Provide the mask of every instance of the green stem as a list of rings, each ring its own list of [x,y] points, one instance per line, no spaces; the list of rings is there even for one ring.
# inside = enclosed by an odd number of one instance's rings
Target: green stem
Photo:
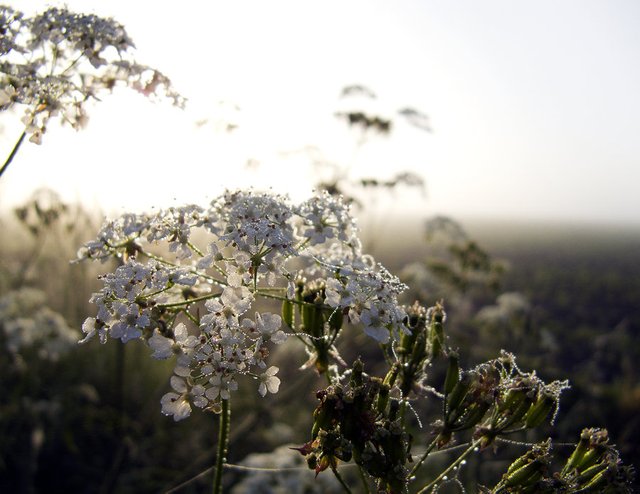
[[[351,490],[337,470],[338,469],[334,467],[332,470],[335,476],[342,486],[345,491],[349,494],[353,494]]]
[[[370,494],[370,491],[369,484],[366,477],[365,478],[365,473],[363,469],[359,464],[358,467],[358,472],[364,488],[364,492],[367,494]]]
[[[315,303],[302,301],[303,300],[290,299],[284,296],[269,294],[271,293],[265,293],[265,290],[280,290],[284,291],[284,288],[278,288],[262,287],[255,290],[253,294],[266,298],[290,302],[299,306],[315,307],[317,306]],[[326,305],[322,305],[319,307],[333,309]]]
[[[220,424],[218,438],[218,444],[216,464],[214,479],[214,494],[222,494],[222,484],[223,468],[228,450],[228,446],[230,425],[230,403],[228,399],[222,399],[222,409],[220,419]]]
[[[26,127],[22,133],[18,140],[14,146],[10,154],[0,170],[0,178],[17,153],[26,135]]]
[[[156,307],[163,308],[169,308],[187,306],[193,303],[199,302],[201,301],[219,297],[221,296],[221,293],[217,293],[215,294],[209,294],[198,297],[188,299],[184,301],[162,304],[157,304]]]
[[[435,447],[437,444],[438,437],[436,435],[436,438],[430,443],[425,452],[420,459],[409,473],[408,478],[411,479],[424,462],[430,453]]]
[[[443,471],[439,475],[439,476],[415,494],[425,494],[435,486],[439,482],[451,471],[455,468],[472,452],[477,448],[480,443],[480,439],[472,443],[456,460]]]

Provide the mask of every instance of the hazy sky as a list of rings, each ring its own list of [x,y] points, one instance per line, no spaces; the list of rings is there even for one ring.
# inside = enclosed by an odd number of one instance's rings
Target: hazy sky
[[[92,109],[90,126],[79,134],[67,128],[51,131],[41,146],[27,145],[0,181],[0,208],[22,201],[30,190],[47,183],[71,199],[78,197],[110,210],[140,209],[180,202],[203,202],[227,186],[266,185],[298,195],[309,193],[308,166],[300,155],[283,154],[307,145],[319,145],[330,159],[352,163],[354,173],[387,176],[408,168],[420,173],[427,180],[428,196],[426,201],[411,193],[405,202],[421,214],[440,214],[640,223],[640,3],[634,0],[442,1],[249,1],[133,2],[129,0],[67,0],[69,8],[112,16],[125,25],[136,43],[138,60],[166,72],[190,102],[185,112],[147,102],[137,95],[113,96]],[[428,113],[434,133],[428,134],[400,124],[390,138],[373,140],[353,155],[352,138],[332,115],[340,107],[339,90],[350,84],[364,84],[378,94],[374,109],[387,113],[408,105]],[[236,116],[239,129],[231,134],[216,132],[214,123],[226,117],[218,101],[233,102],[242,108]],[[0,125],[4,126],[0,148],[4,157],[21,131],[7,115],[0,115]],[[7,2],[20,9],[40,10],[53,2],[21,1]],[[241,169],[249,157],[261,162],[257,172]],[[195,120],[208,118],[213,124],[197,128]]]

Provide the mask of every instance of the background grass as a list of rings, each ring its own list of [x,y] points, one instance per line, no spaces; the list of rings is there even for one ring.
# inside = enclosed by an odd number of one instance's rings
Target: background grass
[[[506,267],[498,290],[485,286],[447,295],[445,284],[435,291],[410,292],[430,305],[443,294],[449,317],[447,327],[451,345],[459,346],[463,364],[468,367],[495,356],[501,348],[515,353],[523,370],[537,369],[543,380],[570,378],[573,387],[564,395],[556,428],[549,432],[560,441],[574,442],[583,426],[607,426],[626,463],[640,465],[640,386],[637,382],[640,369],[640,231],[624,228],[466,221],[463,225],[474,239]],[[164,492],[213,465],[217,417],[195,411],[188,420],[178,423],[160,414],[160,397],[167,391],[173,363],[149,360],[149,350],[137,342],[125,346],[113,341],[102,347],[96,340],[83,347],[74,347],[56,362],[43,361],[35,351],[22,350],[20,367],[5,347],[0,348],[0,382],[4,398],[0,407],[0,489],[4,492]],[[37,287],[47,293],[47,305],[61,313],[78,332],[84,318],[95,312],[87,300],[98,287],[97,274],[108,271],[110,265],[68,264],[78,246],[94,236],[98,223],[94,216],[76,209],[66,211],[59,219],[35,232],[9,216],[2,217],[0,297],[21,286]],[[307,441],[316,402],[314,392],[325,384],[311,371],[298,371],[305,358],[293,338],[272,357],[283,381],[279,394],[261,399],[250,386],[234,395],[230,463],[237,463],[250,453],[271,451],[283,444],[302,444]],[[369,228],[365,233],[365,246],[395,273],[412,262],[423,263],[438,253],[436,246],[425,241],[421,226],[392,221],[384,230]],[[503,324],[490,324],[475,317],[481,308],[494,303],[501,292],[520,292],[530,303],[526,313]],[[362,335],[346,335],[341,350],[346,361],[363,355],[374,368],[377,352]],[[470,462],[465,475],[488,483],[504,464],[496,455],[494,468]],[[179,492],[208,492],[211,473],[181,488]],[[230,486],[244,477],[244,473],[230,470],[224,481]],[[416,429],[416,449],[422,444],[427,429]]]

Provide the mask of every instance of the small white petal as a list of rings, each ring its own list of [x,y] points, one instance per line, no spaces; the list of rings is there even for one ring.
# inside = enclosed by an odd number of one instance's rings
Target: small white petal
[[[281,383],[280,379],[278,377],[272,376],[266,381],[266,385],[269,392],[273,394],[277,393],[279,389],[279,387]]]
[[[174,376],[171,377],[170,382],[171,387],[176,391],[180,393],[186,393],[188,389],[185,380],[180,377],[174,375]]]

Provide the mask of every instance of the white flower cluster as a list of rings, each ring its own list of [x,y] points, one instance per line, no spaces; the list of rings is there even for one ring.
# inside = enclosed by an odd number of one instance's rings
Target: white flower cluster
[[[170,386],[174,389],[162,398],[162,411],[178,420],[188,417],[192,406],[214,410],[238,387],[237,377],[245,374],[257,380],[259,394],[276,393],[279,387],[278,368],[266,364],[270,346],[286,340],[280,315],[254,309],[256,297],[274,298],[302,305],[310,303],[295,298],[294,281],[313,276],[324,289],[319,310],[344,313],[351,323],[361,325],[366,333],[384,344],[407,329],[403,322],[406,316],[395,298],[406,287],[369,256],[363,255],[347,205],[325,193],[297,206],[290,203],[286,197],[265,193],[236,191],[223,194],[206,208],[195,206],[176,207],[150,215],[127,214],[104,225],[97,237],[79,250],[78,259],[107,260],[110,256],[119,259],[120,266],[102,277],[104,287],[90,299],[98,306],[97,316],[86,320],[83,327],[86,342],[97,335],[103,343],[109,337],[127,341],[141,338],[151,347],[153,359],[178,358]],[[296,269],[295,275],[288,271],[293,265]]]
[[[4,110],[18,104],[26,106],[23,122],[31,141],[39,144],[51,118],[55,117],[77,129],[84,127],[87,120],[85,104],[89,99],[98,99],[100,93],[113,90],[118,85],[127,86],[147,96],[168,97],[177,105],[182,105],[184,101],[180,95],[172,89],[169,79],[157,70],[137,63],[130,55],[134,45],[122,25],[110,19],[90,14],[77,14],[62,8],[51,8],[33,17],[25,17],[23,13],[6,6],[0,6],[0,109]]]
[[[56,361],[76,344],[78,335],[77,331],[70,328],[66,322],[63,316],[46,306],[46,295],[42,291],[32,288],[23,287],[17,290],[12,291],[0,297],[0,336],[9,352],[15,356],[34,349],[39,358],[50,361]]]

